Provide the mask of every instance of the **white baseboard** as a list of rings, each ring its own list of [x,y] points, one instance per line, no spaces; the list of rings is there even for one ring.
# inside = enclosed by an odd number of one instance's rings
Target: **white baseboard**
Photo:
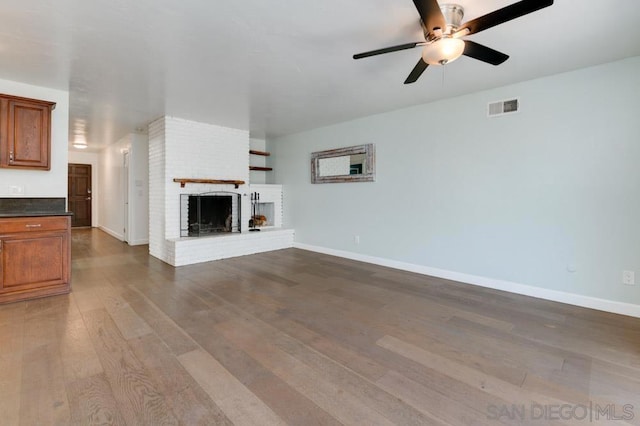
[[[119,240],[124,242],[125,241],[124,234],[118,233],[103,226],[98,226],[98,228],[106,233]],[[141,240],[136,240],[127,242],[128,245],[132,246],[149,244],[149,240],[147,239],[139,239]]]
[[[111,230],[103,226],[98,226],[98,228],[108,234],[117,239],[121,241],[124,241],[124,235]]]
[[[528,285],[451,271],[413,264],[346,251],[338,250],[295,242],[293,247],[306,250],[331,255],[397,269],[436,277],[508,292],[592,309],[640,318],[640,305],[621,302],[564,292]]]

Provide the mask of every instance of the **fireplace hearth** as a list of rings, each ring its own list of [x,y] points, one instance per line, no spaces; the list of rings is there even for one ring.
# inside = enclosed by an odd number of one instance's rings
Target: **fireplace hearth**
[[[181,237],[198,237],[226,233],[241,232],[241,199],[240,194],[229,192],[210,192],[199,194],[181,194],[180,198],[181,224]]]

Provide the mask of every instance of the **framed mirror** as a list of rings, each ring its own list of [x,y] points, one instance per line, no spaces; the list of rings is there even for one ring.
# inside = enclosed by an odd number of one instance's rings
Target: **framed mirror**
[[[371,182],[375,181],[375,148],[374,144],[366,144],[355,146],[316,152],[311,153],[311,180],[312,184],[323,183],[362,182]]]

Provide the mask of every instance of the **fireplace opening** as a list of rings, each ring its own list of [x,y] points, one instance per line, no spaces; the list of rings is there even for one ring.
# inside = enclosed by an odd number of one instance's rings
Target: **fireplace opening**
[[[214,193],[194,194],[181,194],[181,236],[196,237],[214,234],[240,232],[240,194],[224,192],[218,192]]]

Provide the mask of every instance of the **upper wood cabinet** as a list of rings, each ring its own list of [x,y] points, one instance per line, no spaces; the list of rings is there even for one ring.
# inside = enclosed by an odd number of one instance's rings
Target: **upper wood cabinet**
[[[18,97],[0,94],[0,167],[9,168],[50,170],[51,138],[51,112],[55,107],[55,103],[46,101]]]

